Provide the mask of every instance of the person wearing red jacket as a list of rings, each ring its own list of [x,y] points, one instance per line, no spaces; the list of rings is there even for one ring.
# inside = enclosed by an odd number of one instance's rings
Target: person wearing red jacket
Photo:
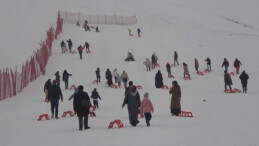
[[[153,105],[151,101],[148,97],[149,97],[149,93],[147,91],[144,95],[144,97],[141,103],[140,108],[140,112],[143,113],[144,113],[147,125],[148,126],[150,126],[150,121],[152,117],[151,112],[155,112],[154,111]]]
[[[82,47],[81,44],[78,48],[79,53],[80,57],[81,60],[82,58],[82,54],[84,47]]]
[[[239,74],[240,65],[242,65],[242,63],[236,58],[234,62],[234,66],[236,69],[236,73]]]
[[[199,65],[197,59],[195,57],[195,68],[198,74],[199,71],[198,69],[199,67]]]

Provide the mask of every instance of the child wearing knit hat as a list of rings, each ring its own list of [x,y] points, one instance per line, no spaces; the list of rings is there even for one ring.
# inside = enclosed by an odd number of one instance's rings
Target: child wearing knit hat
[[[154,111],[153,105],[150,99],[149,98],[149,94],[147,91],[144,95],[144,97],[141,103],[140,110],[141,113],[144,113],[147,125],[148,126],[150,126],[150,121],[152,117],[151,112],[155,112]]]

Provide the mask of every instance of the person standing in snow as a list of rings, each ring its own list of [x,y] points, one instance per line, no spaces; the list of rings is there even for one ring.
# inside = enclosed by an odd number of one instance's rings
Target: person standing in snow
[[[62,53],[65,53],[66,49],[65,50],[66,45],[64,41],[62,40],[61,44],[60,44],[62,49]]]
[[[126,72],[124,70],[122,74],[121,73],[121,78],[124,84],[124,87],[126,90],[127,86],[127,82],[129,79],[129,78]]]
[[[155,84],[156,88],[162,88],[163,84],[163,78],[160,70],[158,70],[157,74],[156,72],[155,80]]]
[[[95,29],[96,32],[100,32],[99,27],[98,29],[98,25]]]
[[[117,72],[117,68],[114,68],[113,72],[113,76],[115,80],[115,83],[117,83],[117,79],[118,73]]]
[[[190,79],[190,74],[189,73],[187,64],[184,62],[183,63],[184,75],[184,79],[186,75],[188,75]]]
[[[152,64],[152,68],[155,69],[157,62],[158,58],[156,54],[157,53],[153,53],[151,57]]]
[[[131,31],[132,33],[132,29],[128,28],[129,36],[132,36]]]
[[[71,54],[71,50],[73,46],[71,39],[65,41],[69,42],[68,43],[69,51]]]
[[[89,47],[90,46],[88,42],[86,41],[85,43],[86,53],[89,52],[90,52]]]
[[[95,72],[96,72],[97,81],[100,82],[101,75],[100,77],[100,71],[99,66]]]
[[[227,59],[225,57],[222,65],[222,68],[224,66],[225,67],[225,71],[223,72],[228,71],[229,63]]]
[[[138,92],[136,88],[136,86],[132,86],[126,93],[126,95],[123,102],[122,107],[123,109],[126,103],[127,104],[129,117],[130,124],[133,126],[137,126],[138,122],[139,124],[138,117],[139,110],[140,104],[140,97]]]
[[[55,79],[58,86],[60,87],[60,80],[61,76],[59,75],[59,71],[58,71],[55,73],[56,79]]]
[[[59,119],[58,114],[58,113],[59,102],[60,98],[63,103],[63,97],[60,87],[56,84],[56,80],[53,80],[53,84],[49,87],[48,96],[48,101],[50,101],[51,105],[51,113],[52,113],[51,117],[53,120],[54,116],[54,110],[55,112],[55,119]]]
[[[149,58],[146,58],[146,62],[145,63],[147,71],[150,71],[151,66],[151,62],[150,62]]]
[[[151,112],[155,112],[154,111],[153,105],[150,99],[149,98],[149,94],[147,91],[144,95],[144,97],[141,103],[140,107],[140,111],[143,115],[144,114],[147,126],[150,126],[150,121],[152,117]]]
[[[239,70],[241,65],[243,64],[236,58],[234,62],[234,66],[236,69],[236,73],[239,74]]]
[[[63,78],[62,78],[65,83],[65,89],[68,89],[68,82],[69,76],[72,76],[72,74],[69,74],[65,69],[63,73]]]
[[[175,51],[174,50],[174,65],[176,65],[175,63],[177,63],[179,67],[178,57],[178,53]]]
[[[51,85],[51,79],[49,79],[45,82],[44,86],[44,90],[46,97],[45,95],[45,100],[46,100],[48,96],[48,92],[49,88]]]
[[[80,59],[82,59],[82,54],[84,47],[82,47],[81,44],[78,48],[79,56],[80,54]]]
[[[117,77],[116,77],[118,85],[119,88],[121,85],[121,80],[122,80],[120,75],[121,74],[117,73]]]
[[[138,37],[141,37],[140,32],[141,34],[141,32],[140,28],[137,29]]]
[[[83,91],[83,86],[81,85],[79,86],[78,87],[79,92],[78,93],[74,95],[74,100],[76,107],[75,106],[79,122],[79,130],[80,132],[83,128],[84,126],[84,129],[89,129],[90,127],[88,125],[88,120],[89,110],[91,106],[90,97],[89,99],[88,93]]]
[[[240,78],[243,90],[243,93],[247,93],[247,84],[249,77],[247,73],[244,71],[246,70],[244,70],[239,77]]]
[[[113,83],[112,80],[112,75],[109,69],[110,68],[108,68],[105,75],[106,78],[108,83],[108,85],[110,88]]]
[[[49,89],[49,88],[51,85],[51,79],[49,79],[45,82],[44,87],[44,92],[46,93]]]
[[[199,64],[197,59],[195,57],[195,68],[198,74],[199,71],[198,68],[199,68]]]
[[[204,61],[208,62],[205,64],[207,64],[207,68],[210,72],[211,70],[211,61],[209,57],[206,57],[208,58]]]
[[[168,73],[168,77],[172,76],[171,71],[171,64],[170,66],[169,62],[167,62],[166,67]]]
[[[75,88],[73,94],[70,96],[69,101],[72,99],[74,99],[74,95],[78,93],[79,92],[78,88],[79,87]],[[74,114],[76,114],[76,107],[75,100],[73,100],[73,104]]]
[[[181,102],[180,104],[181,98],[181,90],[180,86],[179,86],[177,81],[173,81],[172,84],[172,86],[169,91],[169,94],[172,94],[171,99],[171,103],[170,107],[172,116],[175,116],[173,115],[178,116],[180,114],[181,110]]]
[[[224,73],[224,77],[225,87],[225,93],[227,90],[227,86],[229,86],[230,90],[232,90],[231,86],[232,84],[232,80],[230,75],[225,69]]]
[[[101,98],[96,88],[94,88],[93,92],[92,90],[91,98],[93,99],[93,103],[95,107],[95,109],[98,109],[99,108],[98,103],[98,99],[102,100],[101,99]]]

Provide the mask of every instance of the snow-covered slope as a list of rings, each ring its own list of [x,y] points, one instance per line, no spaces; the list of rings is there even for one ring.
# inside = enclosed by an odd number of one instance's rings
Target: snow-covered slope
[[[54,25],[58,10],[89,13],[130,15],[136,13],[138,20],[138,26],[99,25],[101,33],[86,32],[80,27],[72,25],[64,25],[63,32],[53,44],[53,55],[48,63],[46,76],[41,77],[32,83],[17,96],[0,102],[0,139],[1,145],[99,145],[213,145],[258,145],[257,136],[259,118],[257,116],[258,90],[256,85],[259,81],[257,77],[258,69],[254,66],[258,60],[258,53],[259,21],[256,16],[258,2],[254,0],[244,1],[230,0],[222,2],[214,0],[209,2],[202,0],[190,1],[186,0],[178,1],[128,1],[124,0],[120,1],[113,0],[87,1],[76,0],[72,2],[67,0],[63,1],[46,1],[36,2],[29,0],[22,1],[13,1],[18,5],[13,5],[13,2],[2,2],[0,12],[0,19],[2,20],[0,32],[4,37],[0,39],[1,55],[1,67],[19,65],[28,58],[38,46],[38,42],[45,36],[45,31],[50,25]],[[100,102],[100,109],[96,110],[97,117],[89,119],[90,130],[79,132],[77,118],[68,117],[57,120],[44,121],[38,122],[37,119],[40,114],[46,113],[50,114],[50,104],[44,103],[43,85],[48,78],[54,79],[54,73],[58,70],[62,73],[64,69],[73,74],[69,84],[84,85],[86,91],[90,94],[93,88],[97,88],[102,98]],[[117,68],[119,73],[125,70],[135,85],[142,85],[143,89],[139,91],[142,98],[145,92],[149,92],[155,109],[151,123],[151,127],[146,127],[145,120],[140,118],[140,124],[136,127],[131,127],[128,121],[128,114],[126,109],[120,109],[124,96],[124,88],[114,89],[106,87],[104,74],[107,68],[111,70]],[[250,76],[247,94],[224,94],[223,71],[221,67],[224,57],[230,61],[230,71],[234,71],[233,62],[236,57],[240,59],[242,63],[241,70],[246,70]],[[195,118],[179,118],[170,116],[170,97],[168,90],[156,89],[154,85],[155,73],[160,69],[164,78],[164,84],[171,86],[172,80],[177,80],[182,89],[182,110],[193,112]],[[60,41],[71,38],[74,45],[73,49],[86,41],[90,43],[91,54],[83,54],[83,59],[79,61],[79,55],[61,54]],[[180,63],[187,62],[192,79],[188,81],[184,80],[182,65],[171,69],[175,79],[167,79],[165,66],[167,62],[173,63],[173,51],[178,51]],[[150,58],[155,51],[158,56],[158,62],[161,67],[150,72],[146,72],[143,63],[146,57]],[[212,72],[201,76],[195,75],[194,58],[198,59],[201,71],[205,69],[206,65],[204,61],[209,56],[212,61]],[[60,104],[59,115],[68,110],[72,110],[72,102],[67,101],[73,90],[65,90],[63,81],[61,85],[64,97],[64,102]],[[121,119],[125,127],[121,129],[107,129],[109,123],[115,119]],[[101,70],[101,84],[93,85],[92,82],[95,78],[95,71],[98,66]],[[135,56],[136,62],[123,62],[129,50]],[[233,87],[241,89],[241,82],[236,74],[233,78]],[[127,27],[133,28],[134,37],[128,37]],[[143,38],[136,37],[136,30],[140,26]]]

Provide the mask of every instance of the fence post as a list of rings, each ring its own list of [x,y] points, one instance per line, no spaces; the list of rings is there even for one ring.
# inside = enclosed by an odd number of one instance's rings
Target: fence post
[[[106,13],[105,15],[105,25],[106,23]]]
[[[2,74],[0,69],[0,102],[2,99]]]

